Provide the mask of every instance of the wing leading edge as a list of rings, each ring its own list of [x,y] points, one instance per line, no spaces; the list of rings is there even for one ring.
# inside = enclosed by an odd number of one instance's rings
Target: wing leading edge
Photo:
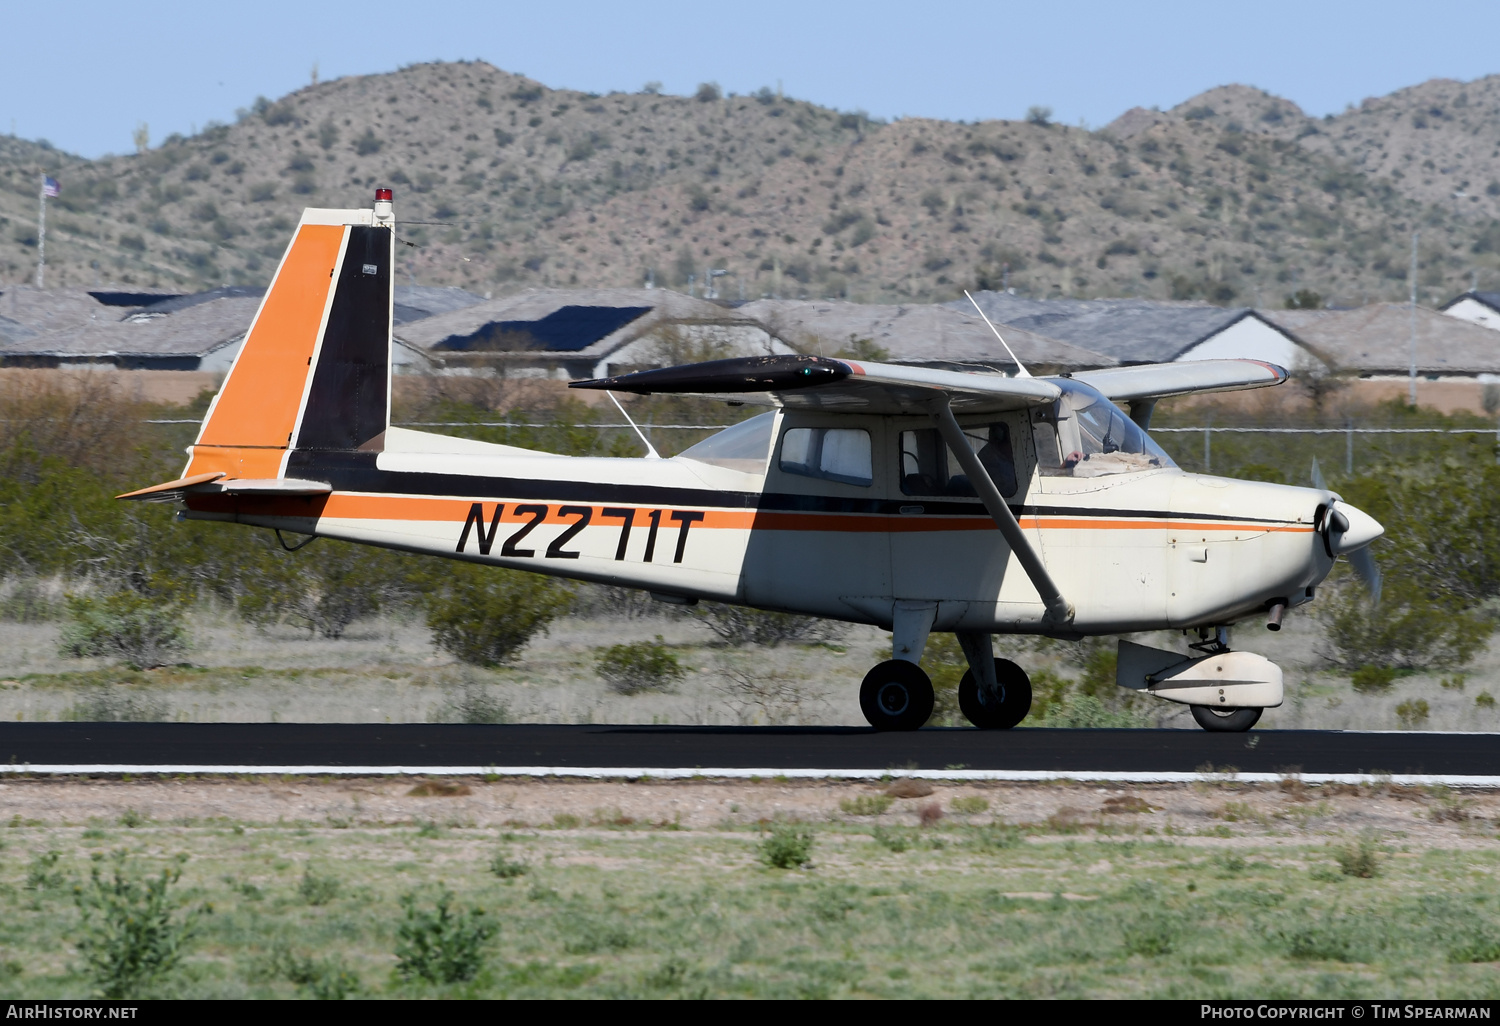
[[[649,394],[681,394],[752,404],[856,413],[891,414],[928,414],[931,402],[945,396],[956,413],[974,413],[1016,410],[1052,402],[1062,393],[1058,386],[1042,379],[1005,377],[997,374],[966,373],[811,356],[780,355],[729,359],[644,371],[619,376],[571,383],[569,387]]]
[[[1279,385],[1288,378],[1288,370],[1274,364],[1244,359],[1221,359],[1119,367],[1077,372],[1070,377],[1096,389],[1113,401],[1126,401],[1162,398],[1193,393],[1248,389]]]

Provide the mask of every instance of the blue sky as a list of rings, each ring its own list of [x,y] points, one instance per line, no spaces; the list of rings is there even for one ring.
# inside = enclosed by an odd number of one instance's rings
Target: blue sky
[[[130,151],[134,125],[148,122],[153,141],[215,120],[228,121],[259,94],[274,98],[308,83],[315,62],[323,79],[392,70],[404,64],[439,59],[481,59],[552,85],[589,91],[636,90],[652,79],[678,94],[710,79],[737,93],[781,83],[788,94],[845,110],[863,109],[878,117],[925,116],[966,120],[1021,117],[1031,105],[1049,105],[1061,121],[1101,126],[1132,105],[1169,107],[1212,86],[1239,81],[1282,95],[1318,115],[1437,76],[1467,80],[1500,71],[1500,4],[1304,2],[991,3],[762,1],[754,3],[488,2],[412,3],[262,0],[236,5],[197,2],[13,3],[5,11],[6,57],[0,64],[0,128],[89,156]]]

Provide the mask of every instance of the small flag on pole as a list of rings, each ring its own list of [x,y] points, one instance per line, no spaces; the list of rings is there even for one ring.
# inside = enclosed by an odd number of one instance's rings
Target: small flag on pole
[[[55,198],[60,196],[60,183],[55,179],[49,176],[44,176],[43,181],[43,193],[46,197]]]

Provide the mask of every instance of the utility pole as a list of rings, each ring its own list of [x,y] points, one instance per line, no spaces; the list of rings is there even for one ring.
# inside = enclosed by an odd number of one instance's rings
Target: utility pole
[[[1416,351],[1417,347],[1416,314],[1418,279],[1418,245],[1420,233],[1413,231],[1410,273],[1409,326],[1410,330],[1409,351],[1409,406],[1415,408],[1417,404],[1417,382]]]

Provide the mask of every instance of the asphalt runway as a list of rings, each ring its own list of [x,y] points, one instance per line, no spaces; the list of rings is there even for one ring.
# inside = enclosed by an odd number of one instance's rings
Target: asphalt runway
[[[864,728],[591,725],[0,723],[0,761],[17,769],[52,767],[194,768],[315,767],[402,767],[408,771],[444,767],[642,769],[696,770],[933,771],[1031,771],[1051,775],[1117,773],[1198,773],[1206,766],[1249,773],[1369,774],[1500,777],[1500,734],[1394,732],[1256,731],[1244,734],[1214,734],[1192,730],[1071,730],[1025,729],[992,732],[936,727],[910,733],[880,733]]]

